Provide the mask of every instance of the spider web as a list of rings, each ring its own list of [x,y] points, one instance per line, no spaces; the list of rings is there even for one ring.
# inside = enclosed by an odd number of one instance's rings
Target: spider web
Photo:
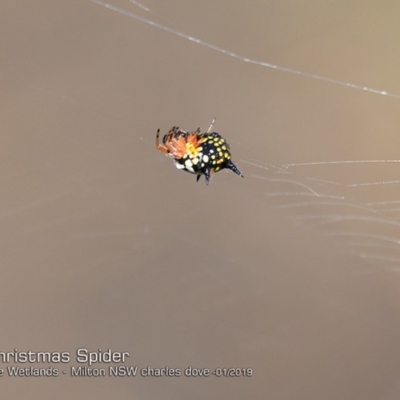
[[[400,180],[384,178],[388,169],[392,172],[394,166],[397,176],[399,170],[396,164],[400,163],[399,159],[360,159],[299,162],[295,163],[291,162],[280,165],[270,165],[265,161],[254,159],[249,156],[240,160],[246,165],[251,166],[253,172],[247,177],[263,182],[266,187],[268,201],[279,210],[283,210],[296,221],[301,221],[325,228],[325,235],[342,237],[349,249],[361,258],[379,262],[379,266],[386,266],[394,271],[398,271],[400,260],[400,235],[399,208],[400,201],[391,188],[396,188],[400,184]],[[249,58],[200,39],[139,14],[119,7],[115,4],[98,0],[90,0],[91,2],[132,19],[146,24],[243,62],[305,78],[344,87],[349,90],[355,90],[390,98],[394,101],[400,99],[400,95],[389,91],[328,77]],[[376,172],[378,166],[383,176],[381,180],[345,182],[338,180],[334,181],[329,179],[329,174],[336,175],[335,170],[350,174],[353,168],[364,169],[366,174],[370,175],[371,170]],[[257,155],[262,159],[263,153]],[[380,195],[375,198],[378,190]]]

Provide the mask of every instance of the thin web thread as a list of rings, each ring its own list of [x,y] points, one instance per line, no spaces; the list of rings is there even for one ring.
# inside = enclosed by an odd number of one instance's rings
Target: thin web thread
[[[400,99],[400,95],[369,87],[355,84],[306,72],[252,59],[240,55],[197,38],[156,22],[152,20],[128,11],[124,10],[113,5],[99,0],[90,0],[91,2],[112,10],[126,16],[137,20],[157,28],[173,34],[229,56],[247,63],[273,69],[292,74],[342,86],[384,96]]]

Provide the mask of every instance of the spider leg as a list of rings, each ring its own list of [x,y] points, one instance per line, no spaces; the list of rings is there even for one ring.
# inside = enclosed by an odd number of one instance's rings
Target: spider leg
[[[174,144],[170,142],[172,142],[172,140],[170,141],[166,141],[165,146],[169,154],[170,153],[172,155],[174,154],[175,150]]]
[[[208,129],[206,133],[210,133],[216,121],[216,118],[214,117],[211,123],[211,124]]]
[[[156,143],[155,141],[156,147],[157,149],[164,154],[168,155],[169,152],[167,148],[163,146],[159,143],[159,139],[160,129],[157,130],[156,139]]]
[[[198,182],[201,176],[201,174],[198,174],[196,180],[196,182]]]
[[[177,158],[181,158],[185,155],[186,151],[186,139],[182,137],[180,137],[176,139],[175,138],[173,139],[174,157]]]
[[[168,135],[171,135],[172,136],[179,132],[179,127],[175,126],[173,127],[169,130]]]

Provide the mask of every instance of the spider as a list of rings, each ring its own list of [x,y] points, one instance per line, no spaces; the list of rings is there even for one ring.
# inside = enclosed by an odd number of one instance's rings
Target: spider
[[[228,144],[220,134],[216,132],[211,132],[215,122],[215,117],[208,129],[205,133],[201,133],[200,128],[192,132],[187,132],[182,130],[175,126],[171,128],[167,134],[163,137],[163,144],[160,144],[159,139],[160,129],[157,130],[156,139],[156,146],[159,151],[168,156],[174,158],[176,168],[198,175],[196,181],[199,181],[201,175],[205,175],[206,184],[208,185],[212,174],[226,168],[231,170],[241,177],[244,177],[240,170],[235,166],[231,160],[230,148]]]

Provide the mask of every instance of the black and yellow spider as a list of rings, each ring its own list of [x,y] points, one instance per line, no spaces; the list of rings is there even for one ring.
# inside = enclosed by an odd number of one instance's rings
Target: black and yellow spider
[[[159,139],[160,129],[157,130],[156,139],[156,146],[159,151],[168,156],[174,158],[175,165],[177,168],[197,175],[197,181],[200,179],[201,175],[205,175],[206,184],[208,184],[212,174],[226,168],[231,170],[241,177],[244,177],[237,167],[233,163],[231,160],[230,148],[228,144],[220,134],[216,132],[211,132],[215,122],[215,117],[206,133],[201,133],[200,128],[193,132],[188,132],[181,130],[176,126],[170,129],[168,133],[163,137],[163,145],[159,143]]]

